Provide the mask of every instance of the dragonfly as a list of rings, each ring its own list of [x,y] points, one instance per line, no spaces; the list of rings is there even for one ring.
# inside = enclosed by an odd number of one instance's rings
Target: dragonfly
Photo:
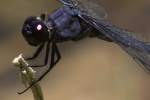
[[[32,60],[38,57],[39,53],[40,54],[44,47],[46,47],[46,51],[44,62],[42,65],[31,65],[31,67],[41,67],[47,65],[50,61],[50,64],[47,70],[34,82],[21,92],[18,93],[21,94],[25,92],[29,89],[35,84],[44,78],[44,76],[48,74],[55,65],[60,61],[61,57],[57,44],[62,42],[71,41],[78,41],[87,37],[93,38],[93,37],[118,44],[121,48],[127,52],[137,63],[141,64],[144,69],[148,72],[150,72],[150,43],[141,40],[132,34],[133,32],[120,28],[110,23],[107,19],[107,14],[104,9],[100,6],[92,2],[87,1],[83,3],[84,0],[59,0],[63,5],[63,6],[57,9],[50,14],[41,14],[41,15],[37,17],[35,16],[31,16],[26,19],[23,25],[22,32],[23,35],[25,39],[28,43],[29,45],[37,47],[37,49],[35,53],[34,53],[32,57],[26,58],[26,60]],[[51,53],[50,51],[51,48]]]

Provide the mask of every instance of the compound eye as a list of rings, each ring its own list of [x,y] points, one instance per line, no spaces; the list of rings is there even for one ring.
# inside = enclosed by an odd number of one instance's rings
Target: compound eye
[[[41,31],[42,29],[42,25],[40,24],[38,24],[36,28],[38,30],[36,31]]]

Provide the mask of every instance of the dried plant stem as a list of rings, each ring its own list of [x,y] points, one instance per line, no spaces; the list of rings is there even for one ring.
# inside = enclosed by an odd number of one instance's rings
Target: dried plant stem
[[[29,68],[29,65],[24,59],[22,56],[22,54],[21,54],[13,60],[13,64],[17,67],[19,68],[21,75],[22,82],[26,87],[32,84],[36,79],[34,76],[35,72],[30,66]],[[40,86],[37,82],[35,85],[31,87],[32,92],[34,97],[34,100],[44,100],[42,91]]]

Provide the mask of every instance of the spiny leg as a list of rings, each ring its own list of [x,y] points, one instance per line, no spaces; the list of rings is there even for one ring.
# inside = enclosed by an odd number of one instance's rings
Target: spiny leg
[[[44,43],[40,45],[35,52],[32,57],[27,58],[24,60],[32,60],[36,58],[37,58],[37,57],[43,49],[43,48],[45,44],[46,43]]]
[[[46,48],[46,52],[44,62],[44,64],[38,65],[31,65],[31,67],[43,67],[47,65],[48,63],[49,54],[50,48],[50,41],[48,41]]]
[[[51,60],[50,65],[48,69],[49,70],[45,70],[47,71],[42,75],[40,75],[42,76],[38,78],[35,82],[34,84],[33,82],[33,85],[38,82],[46,76],[44,75],[48,75],[46,74],[51,71],[51,70],[54,66],[55,65],[60,61],[61,57],[58,49],[56,44],[54,43],[52,43],[52,47],[51,56]],[[55,57],[56,55],[56,59],[55,61]]]
[[[56,55],[57,58],[54,64],[54,65],[58,63],[58,62],[61,58],[61,55],[57,46],[56,43],[53,43],[53,47],[55,50],[54,51]],[[55,58],[54,57],[54,59],[55,59]]]
[[[34,82],[28,87],[24,90],[23,91],[18,93],[19,94],[21,94],[25,92],[38,82],[44,78],[47,74],[49,71],[50,73],[50,71],[54,66],[54,65],[58,63],[61,57],[62,56],[57,56],[60,55],[59,51],[56,44],[54,43],[52,43],[52,47],[51,56],[51,60],[50,65],[48,69],[49,70],[45,70],[47,71],[42,75]],[[55,62],[55,59],[54,59],[56,55],[57,58]]]

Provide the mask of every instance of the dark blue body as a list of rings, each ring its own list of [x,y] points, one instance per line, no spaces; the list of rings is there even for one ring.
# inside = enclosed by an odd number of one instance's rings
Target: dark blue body
[[[67,7],[63,7],[59,9],[52,13],[48,16],[48,20],[47,23],[52,24],[53,24],[53,26],[55,30],[54,34],[58,35],[57,36],[58,41],[63,41],[72,39],[73,40],[77,38],[79,39],[79,34],[80,36],[89,30],[90,30],[93,28],[91,27],[80,19],[68,8]]]

